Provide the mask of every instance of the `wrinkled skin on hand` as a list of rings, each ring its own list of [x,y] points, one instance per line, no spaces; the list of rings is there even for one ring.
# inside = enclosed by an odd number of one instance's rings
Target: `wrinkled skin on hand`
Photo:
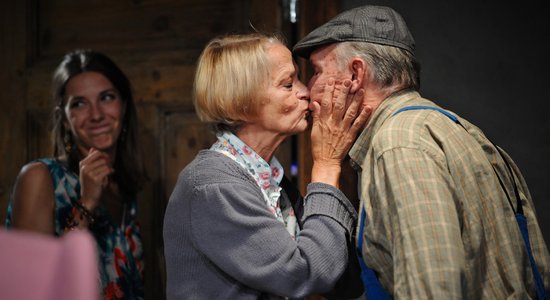
[[[330,79],[327,83],[323,97],[320,103],[313,101],[309,104],[312,111],[312,119],[311,138],[313,163],[312,182],[324,182],[338,187],[338,180],[341,169],[341,163],[358,135],[364,127],[368,120],[372,112],[372,107],[362,105],[364,92],[362,88],[354,94],[350,94],[351,81],[347,80],[339,84],[335,84],[334,80]]]

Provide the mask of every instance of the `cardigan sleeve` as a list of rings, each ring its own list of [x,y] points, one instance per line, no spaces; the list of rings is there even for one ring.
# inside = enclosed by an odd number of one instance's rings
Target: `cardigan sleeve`
[[[356,215],[349,202],[341,192],[335,188],[321,183],[310,184],[304,201],[305,209],[302,228],[296,240],[290,236],[281,222],[275,219],[265,204],[260,191],[257,187],[246,182],[239,184],[232,182],[211,184],[196,187],[191,206],[191,230],[195,246],[219,268],[240,282],[253,288],[274,294],[290,297],[301,297],[315,293],[322,293],[330,290],[346,268],[348,260],[348,251],[346,243],[351,231]]]

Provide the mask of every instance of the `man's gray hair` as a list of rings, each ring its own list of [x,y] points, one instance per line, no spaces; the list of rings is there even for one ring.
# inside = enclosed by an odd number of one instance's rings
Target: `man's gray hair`
[[[414,55],[407,51],[396,47],[377,44],[364,42],[342,42],[336,44],[335,51],[336,57],[340,68],[344,68],[347,63],[354,57],[359,57],[366,61],[370,69],[371,78],[370,79],[379,84],[381,88],[386,89],[392,92],[408,88],[416,90],[420,89],[420,66]]]

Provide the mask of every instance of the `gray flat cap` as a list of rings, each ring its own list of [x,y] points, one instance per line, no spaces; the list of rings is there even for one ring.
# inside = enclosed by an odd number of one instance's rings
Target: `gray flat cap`
[[[332,43],[350,41],[363,42],[367,42],[397,47],[408,51],[414,53],[415,44],[414,39],[407,26],[404,20],[396,11],[389,7],[379,6],[367,5],[354,8],[341,13],[329,21],[314,30],[296,44],[293,48],[293,53],[304,58],[308,58],[311,52],[320,46]]]

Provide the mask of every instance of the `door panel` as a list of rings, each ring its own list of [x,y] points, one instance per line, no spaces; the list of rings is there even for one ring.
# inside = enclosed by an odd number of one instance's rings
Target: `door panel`
[[[0,141],[0,221],[5,220],[5,210],[14,180],[22,165],[32,159],[51,155],[51,77],[55,68],[66,52],[79,48],[90,48],[103,52],[112,58],[127,75],[132,84],[140,125],[140,143],[149,179],[139,195],[139,216],[144,242],[146,261],[146,299],[164,299],[165,274],[162,241],[162,220],[166,204],[180,171],[201,149],[208,148],[214,139],[208,128],[197,120],[192,103],[191,92],[196,61],[206,43],[215,36],[235,32],[251,32],[250,23],[259,31],[287,33],[282,18],[281,1],[239,0],[135,0],[129,1],[85,0],[53,0],[47,1],[27,0],[23,1],[3,1],[0,5],[0,51],[3,70],[0,74]],[[284,142],[276,154],[289,174],[291,160],[291,142]]]

